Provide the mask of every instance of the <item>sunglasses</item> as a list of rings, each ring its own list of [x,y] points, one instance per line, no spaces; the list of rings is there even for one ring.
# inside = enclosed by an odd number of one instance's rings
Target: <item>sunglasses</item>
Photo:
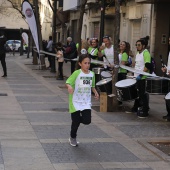
[[[139,46],[138,47],[142,45],[140,44],[135,44],[135,46]]]
[[[110,39],[110,37],[108,36],[104,36],[103,39],[108,38],[106,39]]]
[[[98,38],[91,38],[91,40],[98,40]]]

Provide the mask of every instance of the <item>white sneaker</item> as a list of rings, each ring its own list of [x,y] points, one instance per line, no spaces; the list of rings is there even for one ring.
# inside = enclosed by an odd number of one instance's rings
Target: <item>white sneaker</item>
[[[75,147],[78,146],[78,142],[77,142],[76,138],[72,138],[70,137],[69,139],[70,145]]]

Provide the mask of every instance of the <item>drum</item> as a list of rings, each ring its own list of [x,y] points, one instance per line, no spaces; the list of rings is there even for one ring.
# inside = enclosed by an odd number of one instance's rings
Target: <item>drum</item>
[[[96,83],[100,81],[102,79],[101,76],[101,72],[105,69],[103,68],[99,68],[101,67],[97,68],[93,68],[92,70],[95,74],[95,81]]]
[[[137,98],[138,98],[138,92],[136,86],[136,80],[132,79],[126,79],[124,80],[118,81],[115,85],[117,89],[117,94],[119,102],[120,101],[128,101],[133,100]]]
[[[102,71],[101,73],[101,77],[104,78],[111,78],[112,76],[110,72],[106,71]]]
[[[108,78],[100,80],[97,84],[96,82],[96,86],[99,88],[100,92],[106,92],[108,94],[112,94],[112,78]]]
[[[146,84],[146,91],[151,94],[167,94],[170,90],[170,81],[165,79],[157,78],[148,78]]]

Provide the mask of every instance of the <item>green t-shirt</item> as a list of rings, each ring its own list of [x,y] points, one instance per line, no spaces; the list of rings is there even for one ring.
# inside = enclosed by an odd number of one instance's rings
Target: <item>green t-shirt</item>
[[[74,90],[73,94],[69,94],[69,112],[71,113],[75,112],[79,110],[81,111],[87,109],[91,109],[91,88],[94,87],[95,87],[95,76],[94,72],[90,71],[88,72],[90,73],[86,74],[80,69],[73,72],[73,74],[67,79],[66,84],[67,84],[71,85]]]
[[[128,60],[128,56],[126,52],[124,52],[121,56],[121,58],[119,58],[121,64],[121,61],[127,62]],[[126,69],[120,68],[119,71],[119,73],[127,73],[127,70]]]
[[[78,50],[79,47],[79,43],[76,44],[76,49]]]

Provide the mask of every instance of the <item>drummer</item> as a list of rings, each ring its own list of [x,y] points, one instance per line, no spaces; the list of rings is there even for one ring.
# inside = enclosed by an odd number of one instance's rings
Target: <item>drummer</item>
[[[99,47],[98,56],[99,57],[101,57],[106,56],[104,57],[104,61],[105,63],[109,63],[109,65],[110,67],[114,65],[114,47],[111,41],[111,37],[107,36],[104,36],[103,38],[103,42],[101,46]],[[105,64],[104,67],[105,68],[109,67],[108,66],[108,64]]]
[[[128,63],[129,50],[127,42],[123,41],[121,43],[120,41],[119,48],[120,48],[119,59],[120,64],[125,65]],[[120,81],[126,79],[127,71],[126,69],[120,68],[119,67],[118,76],[118,81]],[[120,101],[118,103],[120,107],[122,105],[122,101]]]
[[[123,41],[119,44],[120,49],[119,58],[119,60],[120,64],[125,65],[128,63],[129,50],[127,46],[127,42]],[[119,67],[118,76],[118,81],[126,79],[127,71],[126,69],[120,68]]]
[[[91,38],[90,41],[90,47],[88,49],[88,53],[90,57],[94,60],[98,60],[98,39],[96,38]],[[99,65],[92,63],[90,65],[90,70],[91,70]]]
[[[166,104],[167,115],[163,116],[163,120],[164,119],[168,121],[170,121],[170,107],[166,101],[165,100]],[[162,70],[163,72],[167,72],[167,68],[165,67],[163,67]],[[170,74],[170,70],[168,70],[169,75]]]
[[[166,109],[168,113],[166,114],[168,115],[163,116],[163,120],[164,119],[168,121],[170,121],[170,107],[165,100],[166,104]],[[167,72],[167,68],[166,67],[162,67],[162,70],[164,73]],[[170,51],[169,54],[168,59],[170,59]],[[170,44],[170,36],[169,38],[169,46]],[[170,74],[170,70],[168,70],[169,75],[168,73],[169,76]],[[168,65],[168,64],[167,63],[167,65]]]
[[[138,112],[138,117],[140,118],[144,118],[148,117],[149,106],[149,102],[148,97],[146,91],[146,80],[147,76],[146,76],[139,74],[134,73],[135,78],[136,76],[138,92],[139,96],[139,99],[136,99],[133,107],[131,110],[131,112]],[[151,67],[151,57],[149,51],[146,49],[147,43],[145,40],[141,39],[136,42],[136,46],[138,53],[137,51],[135,62],[135,69],[140,71],[149,72],[149,70]],[[139,112],[138,111],[141,105],[142,102],[142,106]]]

